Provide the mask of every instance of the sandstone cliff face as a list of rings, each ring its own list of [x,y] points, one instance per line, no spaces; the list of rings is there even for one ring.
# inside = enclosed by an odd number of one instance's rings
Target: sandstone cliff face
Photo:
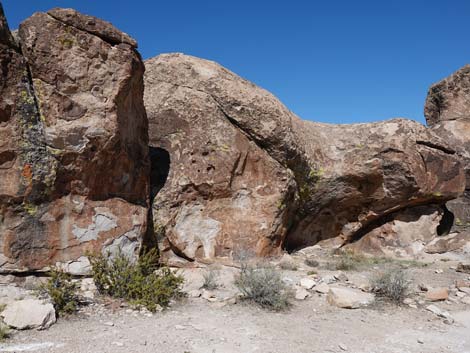
[[[462,159],[464,165],[466,177],[466,188],[464,196],[450,202],[446,205],[455,216],[455,230],[461,230],[470,229],[470,65],[466,65],[447,78],[433,85],[429,90],[425,106],[425,114],[427,123],[433,131],[454,148]]]
[[[133,40],[104,21],[70,10],[57,9],[44,13],[37,13],[23,23],[19,30],[19,49],[13,41],[2,12],[0,31],[1,86],[0,121],[0,263],[2,271],[34,271],[59,262],[87,261],[82,258],[86,251],[115,250],[120,247],[131,256],[139,248],[147,227],[148,172],[147,120],[143,102],[143,78],[144,67]]]
[[[355,241],[360,237],[378,237],[372,230],[400,215],[400,211],[423,205],[431,205],[438,223],[443,212],[438,205],[459,195],[464,189],[464,174],[454,150],[420,124],[403,119],[371,124],[341,125],[321,124],[300,120],[268,92],[237,76],[216,63],[180,54],[166,54],[147,61],[145,102],[150,122],[150,143],[155,149],[156,175],[163,176],[155,185],[154,220],[163,234],[163,249],[166,254],[173,252],[189,260],[234,256],[238,253],[255,249],[257,254],[275,254],[282,247],[296,249],[326,240],[341,245]],[[164,154],[169,172],[166,182],[167,171],[157,170]]]

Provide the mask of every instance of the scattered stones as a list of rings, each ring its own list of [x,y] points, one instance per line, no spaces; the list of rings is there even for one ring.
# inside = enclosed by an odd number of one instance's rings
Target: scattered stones
[[[466,296],[462,298],[461,301],[463,304],[470,305],[470,296]]]
[[[333,273],[334,278],[338,281],[343,282],[347,282],[348,280],[348,278],[344,272],[339,272],[334,274]]]
[[[454,321],[454,320],[450,314],[449,312],[442,310],[436,306],[434,305],[430,305],[426,307],[426,311],[427,310],[431,312],[437,316],[445,319],[444,322],[448,324],[452,324]]]
[[[217,300],[217,298],[215,294],[210,291],[204,290],[203,289],[201,296],[204,299],[210,302],[216,302]]]
[[[310,295],[308,291],[305,288],[301,287],[299,288],[297,288],[295,294],[295,299],[298,300],[305,300]]]
[[[466,287],[460,287],[459,290],[460,293],[464,293],[470,295],[470,288]]]
[[[300,284],[303,288],[307,289],[311,289],[316,285],[316,281],[311,278],[303,278],[300,280]]]
[[[336,277],[333,275],[326,275],[322,276],[322,277],[321,281],[327,284],[329,284],[333,283],[337,281]]]
[[[449,296],[449,293],[448,288],[432,288],[427,291],[425,296],[426,300],[431,301],[438,301],[447,300]]]
[[[460,289],[461,288],[470,288],[470,281],[464,280],[457,280],[455,283],[456,288]]]
[[[327,296],[327,300],[329,304],[342,308],[356,309],[362,307],[369,305],[373,302],[375,298],[373,294],[363,292],[358,290],[347,288],[330,288]]]
[[[412,299],[410,298],[406,298],[403,300],[403,304],[408,305],[414,305],[415,303],[416,302]]]
[[[325,283],[320,283],[314,287],[314,290],[319,293],[326,294],[328,294],[330,287]]]
[[[35,299],[26,299],[13,302],[7,305],[6,309],[0,314],[3,316],[5,324],[9,326],[20,330],[29,329],[46,329],[56,322],[56,316],[54,308],[52,304],[43,302],[43,301]]]

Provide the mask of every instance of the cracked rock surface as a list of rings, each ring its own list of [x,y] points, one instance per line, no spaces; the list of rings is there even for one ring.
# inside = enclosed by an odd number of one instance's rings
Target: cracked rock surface
[[[464,195],[446,204],[455,217],[455,221],[454,230],[469,233],[470,227],[470,65],[466,65],[448,77],[436,83],[430,87],[426,101],[425,108],[425,114],[427,123],[436,135],[438,135],[457,151],[463,162],[467,181]]]
[[[108,23],[69,9],[55,9],[47,13],[37,13],[22,23],[17,34],[19,49],[12,38],[2,12],[0,18],[0,93],[2,98],[0,104],[0,271],[36,271],[57,263],[75,263],[88,251],[94,252],[121,247],[130,255],[139,250],[147,227],[148,171],[148,152],[147,119],[143,103],[143,77],[144,67],[134,40]]]
[[[165,54],[146,61],[145,89],[145,103],[149,120],[149,135],[154,157],[152,161],[154,222],[159,232],[163,251],[168,260],[175,259],[174,254],[188,261],[216,258],[235,257],[250,251],[260,255],[277,254],[282,247],[292,250],[322,242],[340,246],[364,237],[376,238],[382,236],[372,231],[412,208],[427,205],[426,212],[434,215],[438,225],[442,212],[440,205],[462,193],[465,183],[463,169],[454,149],[419,123],[404,119],[395,119],[377,123],[346,125],[333,125],[300,120],[271,94],[213,62],[181,54]],[[420,241],[424,244],[438,234],[434,230],[431,235],[426,233]],[[374,238],[360,245],[366,251],[365,243],[374,243]],[[402,236],[395,226],[396,237]],[[166,161],[166,168],[162,168],[161,161]]]

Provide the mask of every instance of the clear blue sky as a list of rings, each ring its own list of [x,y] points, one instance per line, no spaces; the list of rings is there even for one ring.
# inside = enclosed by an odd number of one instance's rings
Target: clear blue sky
[[[238,74],[271,91],[302,118],[325,122],[342,123],[376,121],[398,116],[407,117],[423,122],[423,106],[428,87],[470,61],[470,0],[291,0],[287,1],[265,0],[131,0],[2,0],[11,28],[16,28],[21,21],[36,11],[43,11],[53,7],[73,7],[85,13],[106,19],[138,40],[140,51],[145,59],[166,52],[181,52],[217,61]]]

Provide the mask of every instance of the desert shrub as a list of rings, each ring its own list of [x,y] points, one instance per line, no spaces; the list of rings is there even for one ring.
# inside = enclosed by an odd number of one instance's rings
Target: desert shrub
[[[294,262],[290,261],[281,261],[279,264],[279,266],[282,270],[297,271],[298,267],[297,266]]]
[[[7,325],[0,323],[0,342],[4,342],[6,339],[10,337],[10,331]]]
[[[349,250],[341,251],[337,256],[338,258],[333,267],[333,268],[337,270],[350,271],[357,270],[362,267],[370,265],[373,265],[377,264],[374,257],[367,257],[361,254],[359,254]]]
[[[306,258],[304,262],[307,266],[312,267],[317,267],[319,266],[319,262],[313,258],[311,257],[307,258]]]
[[[276,311],[286,310],[291,305],[289,300],[292,295],[291,291],[282,280],[279,272],[273,266],[264,264],[250,265],[243,264],[240,272],[236,277],[234,283],[241,293],[243,299],[254,303],[264,308]]]
[[[210,269],[203,273],[203,277],[204,281],[202,287],[201,286],[202,289],[213,290],[218,289],[219,285],[217,281],[218,275],[219,275],[217,270],[212,269]]]
[[[98,291],[102,294],[108,295],[114,298],[118,298],[123,299],[136,306],[142,306],[153,312],[157,310],[158,306],[167,307],[171,299],[176,298],[182,295],[181,288],[184,278],[174,273],[168,267],[158,267],[158,255],[155,248],[139,257],[138,261],[134,262],[120,252],[115,257],[99,255],[89,257],[92,269],[93,278]]]
[[[78,284],[73,281],[71,275],[58,268],[54,268],[48,273],[49,277],[47,281],[39,285],[38,294],[41,297],[49,297],[57,313],[62,314],[71,314],[77,311],[79,303],[79,299],[77,294]]]
[[[387,269],[386,271],[381,273],[374,278],[371,283],[373,289],[376,294],[389,300],[396,303],[401,303],[405,297],[407,291],[409,287],[409,281],[404,270],[399,268],[393,268],[391,269]]]

